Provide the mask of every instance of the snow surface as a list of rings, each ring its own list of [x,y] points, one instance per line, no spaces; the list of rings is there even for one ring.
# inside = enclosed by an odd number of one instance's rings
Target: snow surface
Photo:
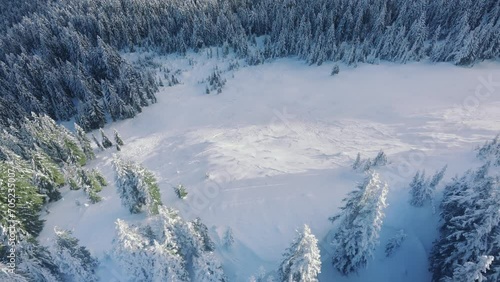
[[[417,169],[426,169],[430,173],[448,163],[445,181],[454,175],[480,164],[474,158],[473,148],[494,137],[500,130],[500,63],[482,63],[471,68],[462,68],[447,64],[414,63],[403,65],[385,63],[378,65],[361,65],[356,68],[342,66],[339,75],[329,76],[332,65],[310,66],[295,59],[281,59],[263,65],[242,67],[236,70],[226,71],[233,58],[208,59],[205,53],[182,56],[154,57],[154,61],[171,70],[181,69],[179,85],[161,88],[157,102],[135,118],[110,124],[104,129],[111,138],[113,128],[117,129],[126,143],[119,155],[141,163],[157,175],[164,204],[180,210],[186,219],[198,217],[209,227],[212,237],[219,247],[226,228],[231,226],[236,242],[231,250],[217,249],[229,281],[247,281],[250,276],[273,272],[280,263],[281,255],[294,238],[296,229],[308,224],[320,242],[323,265],[319,281],[430,281],[427,256],[437,235],[438,215],[433,207],[413,208],[408,205],[408,185]],[[352,171],[350,166],[359,151],[363,157],[374,157],[381,148],[388,155],[390,164],[378,170],[383,179],[389,183],[388,207],[381,234],[380,245],[367,268],[354,275],[343,277],[331,265],[330,231],[336,227],[326,219],[337,213],[342,199],[364,176]],[[111,184],[102,191],[103,201],[94,205],[88,204],[82,191],[65,191],[63,199],[51,205],[47,214],[45,228],[40,237],[42,244],[50,245],[54,236],[54,226],[70,229],[102,262],[99,273],[103,281],[127,281],[107,256],[115,231],[115,222],[118,218],[133,222],[143,219],[146,215],[132,215],[122,206],[112,183],[114,178],[111,161],[116,152],[113,148],[99,153],[90,166],[99,168]],[[205,80],[216,65],[222,70],[227,83],[221,94],[205,94]],[[384,253],[385,244],[401,229],[408,235],[401,248],[387,259]],[[186,200],[177,199],[172,187],[183,183],[189,194]],[[124,54],[131,61],[149,54]]]

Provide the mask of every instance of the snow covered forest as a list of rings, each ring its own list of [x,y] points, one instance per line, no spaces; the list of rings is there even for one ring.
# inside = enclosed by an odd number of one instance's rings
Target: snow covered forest
[[[102,127],[105,122],[104,114],[109,114],[113,120],[133,117],[145,106],[154,102],[155,84],[147,71],[131,67],[121,59],[118,50],[144,48],[162,53],[179,52],[211,46],[229,46],[254,65],[268,59],[293,55],[312,63],[320,64],[325,61],[340,61],[352,64],[384,60],[404,63],[428,58],[433,61],[449,61],[456,64],[469,65],[482,60],[497,58],[500,51],[499,34],[500,26],[498,1],[402,1],[270,1],[142,1],[138,0],[74,1],[36,1],[18,7],[17,1],[5,1],[4,20],[6,28],[1,37],[0,50],[2,99],[12,101],[7,108],[2,108],[3,120],[32,112],[48,115],[55,120],[66,120],[76,115],[80,126],[87,130]],[[267,36],[259,48],[250,48],[258,36]],[[32,8],[37,3],[38,9]]]
[[[213,0],[0,0],[0,281],[350,281],[370,281],[370,277],[392,281],[500,281],[500,166],[499,111],[500,2],[496,0],[417,1],[401,0]],[[401,159],[409,155],[410,165],[401,173]],[[396,260],[418,265],[414,267],[396,263],[395,270],[388,266]],[[415,161],[415,151],[422,152],[426,161]],[[289,186],[290,192],[274,190],[281,186]],[[288,115],[287,107],[299,115]]]

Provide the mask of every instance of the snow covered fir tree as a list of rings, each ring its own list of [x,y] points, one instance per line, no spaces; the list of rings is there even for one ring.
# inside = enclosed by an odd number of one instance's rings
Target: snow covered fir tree
[[[224,234],[223,241],[223,246],[227,249],[231,249],[234,243],[234,235],[232,229],[229,227],[228,227]]]
[[[333,260],[334,267],[340,272],[345,275],[355,272],[366,266],[368,262],[373,256],[373,252],[378,244],[379,234],[382,226],[384,215],[384,210],[387,205],[386,201],[388,190],[387,184],[382,182],[378,173],[371,171],[367,173],[363,182],[358,185],[355,190],[349,193],[347,198],[344,199],[345,204],[341,209],[341,213],[335,216],[330,218],[332,222],[339,221],[339,225],[331,243],[334,249]]]
[[[500,131],[499,118],[500,0],[383,0],[377,1],[337,0],[0,0],[0,281],[60,282],[73,281],[192,281],[196,282],[277,281],[500,282]]]
[[[410,184],[410,192],[411,196],[410,203],[413,206],[418,207],[422,207],[425,203],[429,203],[432,201],[436,187],[444,176],[447,166],[444,166],[441,170],[436,172],[431,178],[425,179],[425,171],[417,171]]]
[[[395,236],[390,239],[386,245],[385,252],[387,257],[388,257],[394,254],[401,246],[405,240],[407,236],[407,234],[403,231],[405,230],[401,230],[397,232]]]
[[[129,161],[125,161],[118,158],[114,160],[114,164],[116,175],[116,185],[123,205],[132,213],[139,213],[145,208],[149,214],[153,215],[158,213],[158,208],[162,203],[160,197],[160,192],[154,175],[149,171],[139,165],[136,164]]]
[[[491,163],[489,161],[476,170],[469,170],[461,177],[456,177],[446,186],[441,206],[442,225],[440,229],[440,237],[435,243],[431,257],[431,268],[433,272],[433,281],[447,280],[452,281],[461,275],[474,276],[475,281],[498,281],[500,277],[500,242],[498,238],[500,223],[500,182],[498,172],[493,174],[490,170]]]
[[[95,157],[89,145],[89,141],[76,126],[77,133],[73,134],[62,126],[58,125],[48,116],[32,114],[32,116],[21,121],[18,128],[8,127],[3,130],[0,148],[2,159],[0,166],[1,183],[16,189],[8,193],[1,193],[0,197],[2,206],[0,226],[2,245],[0,252],[3,257],[7,256],[10,249],[2,246],[16,245],[17,269],[19,274],[29,281],[62,281],[67,269],[59,269],[52,254],[46,247],[40,245],[35,239],[43,229],[42,210],[47,210],[45,206],[49,203],[60,199],[63,186],[72,181],[72,175],[67,175],[67,171],[80,171],[82,166]],[[105,185],[104,180],[98,171],[94,170],[92,177],[86,183],[97,185]],[[14,192],[17,197],[14,202],[8,198]],[[93,196],[97,199],[99,190],[93,190]],[[14,229],[11,224],[12,221],[17,222]],[[98,178],[102,181],[97,184]]]
[[[71,232],[66,230],[56,230],[56,240],[54,254],[54,262],[59,268],[61,272],[64,276],[63,280],[74,281],[98,281],[98,278],[95,273],[98,265],[98,260],[92,256],[88,250],[84,247],[79,245],[79,240],[72,236]]]
[[[300,282],[318,282],[317,276],[321,271],[320,251],[317,245],[317,240],[307,225],[305,225],[294,240],[290,246],[283,255],[283,259],[278,272],[280,281],[287,282],[293,281]]]
[[[120,265],[134,281],[157,281],[161,280],[172,281],[227,281],[220,263],[214,254],[213,243],[205,232],[206,226],[198,220],[188,222],[183,220],[175,210],[160,206],[158,214],[151,217],[144,223],[138,226],[132,226],[121,220],[116,221],[117,236],[114,240],[112,255]]]

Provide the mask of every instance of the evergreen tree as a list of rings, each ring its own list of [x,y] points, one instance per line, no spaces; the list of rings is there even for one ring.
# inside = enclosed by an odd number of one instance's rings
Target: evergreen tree
[[[476,149],[477,152],[476,157],[481,160],[485,161],[489,161],[495,166],[500,166],[500,135],[497,135],[493,140],[485,142],[486,143],[482,146]]]
[[[371,159],[369,158],[365,160],[364,159],[363,164],[364,164],[362,170],[362,171],[366,172],[370,171],[373,166],[373,163]]]
[[[28,281],[32,281],[51,282],[62,281],[62,276],[50,253],[47,248],[39,245],[33,237],[29,236],[20,241],[20,242],[17,246],[17,272],[27,278]]]
[[[381,150],[377,155],[374,160],[373,162],[373,166],[385,166],[387,163],[388,162],[387,157],[383,151]]]
[[[211,252],[215,250],[215,245],[213,241],[211,239],[208,234],[208,229],[206,225],[202,223],[201,219],[197,216],[191,223],[194,230],[196,234],[198,234],[203,246],[203,251],[206,251]]]
[[[108,184],[106,180],[99,170],[98,170],[94,168],[94,169],[91,170],[91,172],[93,176],[98,182],[100,185],[101,186],[107,186]]]
[[[407,235],[404,231],[405,230],[400,230],[395,236],[390,239],[386,245],[385,252],[387,257],[391,256],[394,252],[398,250],[404,241],[406,239]]]
[[[85,247],[79,245],[79,240],[73,237],[71,232],[67,230],[56,230],[56,240],[54,248],[54,263],[58,266],[61,273],[65,276],[65,280],[68,280],[77,282],[98,281],[98,278],[96,274],[96,270],[99,263],[97,259],[93,257]]]
[[[100,141],[98,141],[98,140],[93,133],[92,136],[93,140],[96,145],[100,150],[104,150],[104,148]]]
[[[33,154],[32,159],[32,167],[34,174],[33,180],[33,184],[39,188],[39,192],[47,196],[49,201],[56,201],[60,199],[61,195],[58,189],[64,185],[65,183],[64,175],[61,172],[59,167],[45,154],[39,150]]]
[[[104,111],[102,107],[99,102],[94,98],[89,98],[81,104],[77,118],[78,123],[83,129],[88,130],[98,128],[100,128],[104,126],[106,122]]]
[[[73,190],[78,190],[83,187],[83,190],[87,195],[91,203],[95,204],[103,199],[97,194],[103,190],[103,186],[107,186],[107,182],[103,177],[98,170],[94,169],[90,171],[83,169],[78,169],[75,173],[74,171],[75,176],[71,180],[73,183],[70,182],[70,188]]]
[[[150,277],[152,270],[152,258],[151,254],[147,255],[146,248],[149,240],[140,235],[138,228],[131,227],[125,222],[121,220],[117,220],[116,227],[117,234],[113,242],[112,257],[119,267],[123,270],[124,274],[139,281],[153,281]]]
[[[435,172],[435,173],[432,177],[432,178],[427,180],[429,187],[433,190],[435,190],[436,187],[440,182],[442,180],[447,169],[447,165],[446,165],[440,170]]]
[[[116,144],[123,147],[124,143],[120,135],[116,129],[114,129],[114,139]]]
[[[140,166],[129,161],[124,161],[119,159],[115,159],[114,164],[116,175],[116,184],[120,197],[122,201],[122,205],[129,209],[130,213],[137,213],[141,212],[142,208],[146,207],[149,215],[158,214],[158,208],[161,204],[160,193],[156,180],[151,172]]]
[[[498,177],[489,176],[489,162],[476,170],[467,172],[460,178],[456,177],[445,188],[443,199],[440,207],[443,223],[440,229],[440,237],[435,243],[431,256],[431,269],[433,273],[433,281],[439,281],[454,278],[455,273],[468,272],[475,267],[468,262],[479,263],[482,256],[495,256],[488,271],[483,272],[487,281],[496,281],[500,276],[500,264],[497,259],[500,252],[500,244],[498,240],[498,235],[500,231],[500,196],[498,192],[500,188]],[[478,264],[476,269],[483,268]]]
[[[7,199],[8,193],[0,193],[0,206],[3,207],[0,212],[0,257],[6,257],[8,249],[4,247],[15,242],[16,247],[17,265],[18,272],[29,281],[62,281],[61,274],[47,249],[39,245],[35,238],[42,231],[44,221],[39,218],[45,202],[58,200],[60,196],[59,188],[65,184],[64,171],[74,171],[86,162],[86,157],[79,143],[78,138],[62,126],[58,125],[49,116],[33,114],[30,118],[22,119],[17,129],[11,128],[2,131],[3,137],[8,137],[0,141],[0,149],[4,158],[0,165],[0,182],[5,183],[7,188],[15,187],[15,193],[16,197]],[[7,230],[10,225],[8,221],[16,222],[15,234],[8,234]],[[7,242],[6,234],[15,240]],[[18,142],[16,146],[13,142]]]
[[[171,250],[171,246],[165,244],[161,245],[155,241],[153,253],[154,253],[153,259],[154,264],[152,281],[158,281],[162,280],[173,281],[189,281],[187,277],[188,276],[185,269],[182,258],[178,255],[175,254],[175,250]]]
[[[427,33],[426,19],[426,15],[425,10],[420,16],[413,24],[410,28],[408,36],[412,42],[410,43],[411,45],[410,52],[413,60],[420,60],[424,55],[425,50],[424,46],[428,36]]]
[[[492,256],[480,256],[478,263],[471,262],[467,262],[455,268],[452,279],[448,279],[447,281],[460,282],[472,282],[479,281],[477,282],[488,281],[486,276],[482,275],[490,268],[492,261],[493,263],[494,257]]]
[[[223,239],[223,245],[226,249],[230,249],[234,243],[234,237],[232,229],[229,227],[228,227],[224,234]]]
[[[476,52],[478,43],[477,40],[476,30],[471,28],[469,24],[469,16],[468,12],[465,12],[465,16],[461,17],[462,21],[459,28],[460,31],[456,39],[458,44],[454,46],[454,51],[448,57],[453,57],[455,64],[460,65],[469,65],[477,60],[477,56]]]
[[[171,234],[168,230],[164,230],[164,239],[158,241],[147,235],[146,228],[142,228],[130,226],[123,221],[119,220],[116,222],[117,228],[117,235],[113,243],[112,255],[114,259],[123,270],[127,276],[132,277],[134,281],[158,281],[162,280],[173,281],[188,281],[188,274],[185,267],[184,259],[179,255],[177,245]]]
[[[217,93],[221,93],[223,88],[226,83],[226,79],[222,78],[222,72],[216,67],[211,75],[207,78],[208,84],[207,88],[211,91],[217,91]]]
[[[74,164],[78,164],[79,166],[83,166],[85,165],[87,160],[84,153],[74,140],[66,139],[63,141],[68,152],[68,161]]]
[[[353,170],[357,170],[361,165],[362,164],[361,159],[360,153],[358,152],[356,159],[352,166]]]
[[[335,64],[332,69],[331,74],[331,76],[337,75],[338,74],[340,70],[338,65],[336,64]]]
[[[102,147],[103,145],[104,149],[106,149],[112,146],[113,145],[112,143],[101,128],[99,131],[100,131],[101,135],[102,143]]]
[[[114,241],[112,255],[121,267],[125,268],[128,275],[142,281],[157,281],[161,280],[176,281],[227,281],[219,263],[209,246],[213,244],[208,237],[206,227],[199,219],[189,222],[182,220],[177,211],[160,206],[157,215],[150,216],[147,221],[136,226],[131,226],[120,220],[117,221],[117,236]]]
[[[319,248],[317,246],[317,240],[307,225],[305,225],[302,231],[298,232],[297,236],[290,246],[283,255],[283,260],[278,271],[279,275],[279,281],[287,282],[291,281],[304,282],[313,282],[318,281],[317,277],[321,270],[321,264]]]
[[[0,193],[0,205],[3,207],[0,210],[0,225],[4,231],[10,225],[8,221],[17,221],[16,230],[16,238],[19,240],[28,234],[36,237],[41,231],[43,227],[43,221],[39,217],[39,213],[42,209],[43,205],[43,197],[39,192],[38,188],[32,184],[33,172],[27,163],[19,158],[9,162],[0,162],[0,183],[2,183],[2,187],[15,188],[16,199],[8,198],[8,193]],[[12,204],[9,210],[9,204]],[[12,205],[15,205],[14,209]]]
[[[74,125],[76,130],[76,136],[81,147],[85,155],[88,160],[94,159],[95,157],[93,150],[91,146],[90,141],[87,137],[84,130],[79,126],[75,123]]]
[[[334,247],[333,264],[338,271],[345,275],[355,272],[366,265],[374,250],[377,245],[384,215],[383,211],[386,206],[386,200],[388,189],[387,184],[383,183],[376,172],[368,172],[363,182],[357,186],[356,190],[349,193],[348,197],[344,199],[345,204],[341,209],[342,213],[330,219],[333,221],[341,219],[339,226],[332,243]]]
[[[56,163],[60,164],[64,163],[69,164],[74,164],[82,166],[86,164],[86,157],[82,149],[78,144],[77,138],[70,132],[62,126],[56,124],[56,122],[46,115],[39,115],[33,114],[30,119],[25,119],[21,129],[24,141],[27,147],[35,149],[39,148]]]
[[[419,172],[418,170],[410,185],[410,196],[411,194],[410,203],[411,205],[417,207],[422,207],[427,203],[432,202],[434,192],[437,186],[443,178],[447,168],[445,165],[441,170],[435,172],[435,173],[432,177],[425,179],[425,171]]]
[[[11,270],[13,269],[9,267],[1,262],[0,263],[0,281],[19,282],[28,282],[28,280],[24,277],[21,275],[17,274]]]
[[[425,177],[425,172],[424,170],[421,174],[419,170],[417,172],[413,178],[411,183],[409,184],[410,188],[410,194],[411,196],[410,201],[411,206],[422,207],[427,198],[426,192],[429,192],[426,188]]]
[[[220,263],[215,257],[214,252],[202,252],[199,256],[195,257],[193,261],[194,277],[193,281],[214,282],[223,282],[228,281],[223,271]]]
[[[175,193],[179,199],[185,199],[187,197],[188,193],[185,188],[182,184],[180,184],[176,187],[173,187]]]
[[[184,259],[187,265],[194,265],[196,259],[204,254],[214,251],[215,247],[207,232],[208,231],[206,227],[199,219],[189,222],[184,221],[175,210],[160,207],[158,216],[153,217],[151,225],[152,230],[158,240],[163,240],[165,231],[166,229],[172,235],[178,247],[179,253]],[[214,266],[219,263],[214,262]],[[214,269],[214,273],[219,271]]]

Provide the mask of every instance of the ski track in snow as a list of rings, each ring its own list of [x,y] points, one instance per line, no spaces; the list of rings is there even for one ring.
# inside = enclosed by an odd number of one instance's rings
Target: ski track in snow
[[[293,59],[281,59],[274,62],[223,73],[228,81],[221,94],[204,95],[205,84],[201,83],[215,66],[226,69],[230,59],[207,59],[204,55],[188,54],[196,63],[189,66],[188,59],[175,56],[159,57],[155,60],[172,70],[181,69],[180,85],[165,87],[157,94],[158,103],[147,108],[135,118],[107,125],[105,131],[117,128],[126,143],[119,155],[141,163],[157,175],[164,204],[179,209],[186,218],[202,217],[217,245],[227,227],[232,227],[236,241],[232,250],[218,250],[230,281],[246,281],[263,267],[267,271],[275,270],[284,251],[295,235],[294,230],[307,223],[320,242],[323,265],[319,281],[428,281],[427,257],[436,233],[437,216],[431,207],[413,209],[407,203],[407,186],[416,169],[437,169],[448,162],[449,170],[445,179],[476,164],[472,149],[500,132],[500,87],[466,112],[463,108],[479,83],[478,77],[492,76],[494,81],[500,81],[499,63],[483,63],[471,68],[461,68],[446,64],[412,63],[405,65],[362,65],[355,69],[343,66],[339,75],[329,76],[332,65],[310,66]],[[336,213],[343,197],[362,179],[362,175],[351,171],[350,166],[359,151],[363,157],[374,157],[383,148],[392,163],[379,171],[389,184],[390,191],[380,246],[366,269],[346,278],[334,271],[331,263],[329,237],[334,226],[326,219]],[[64,228],[69,228],[103,262],[100,272],[103,281],[120,281],[124,279],[107,256],[114,234],[114,223],[118,217],[132,222],[143,219],[145,215],[130,215],[121,205],[112,184],[101,192],[104,200],[96,205],[87,205],[82,191],[65,191],[63,200],[51,205],[45,228],[40,237],[42,244],[50,244],[55,223]],[[409,235],[401,249],[388,259],[384,254],[385,241],[402,228]],[[114,153],[111,149],[100,154],[89,166],[100,168],[111,184],[114,177],[111,164]],[[188,199],[180,200],[175,197],[172,187],[181,183],[188,188]],[[127,59],[135,60],[138,54],[126,54]]]

